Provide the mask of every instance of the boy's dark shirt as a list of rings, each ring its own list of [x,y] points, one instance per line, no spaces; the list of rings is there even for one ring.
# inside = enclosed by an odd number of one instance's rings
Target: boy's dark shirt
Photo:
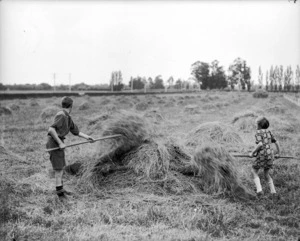
[[[79,130],[77,126],[73,121],[70,115],[64,110],[62,110],[57,113],[54,118],[54,122],[50,127],[54,128],[55,129],[57,133],[59,138],[63,140],[65,137],[69,132],[70,131],[73,135],[77,135],[79,134]],[[48,135],[50,135],[49,132]]]

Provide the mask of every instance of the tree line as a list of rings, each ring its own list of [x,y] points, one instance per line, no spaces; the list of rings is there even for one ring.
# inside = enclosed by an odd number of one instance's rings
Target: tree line
[[[246,61],[239,57],[238,56],[229,66],[226,72],[223,66],[220,66],[219,61],[215,60],[210,63],[199,61],[193,63],[190,70],[191,76],[187,81],[180,78],[176,80],[171,75],[165,82],[160,74],[153,78],[151,77],[131,76],[128,84],[127,85],[123,83],[123,76],[121,71],[112,71],[110,79],[108,84],[94,85],[88,85],[82,82],[71,86],[67,85],[59,85],[54,87],[47,83],[35,84],[24,84],[4,85],[0,83],[0,90],[53,90],[66,91],[70,90],[74,91],[89,90],[112,90],[110,91],[153,89],[191,89],[200,88],[204,90],[209,89],[225,89],[232,90],[236,88],[249,91],[254,82],[251,78],[251,70]],[[264,88],[269,91],[289,91],[293,90],[298,91],[300,90],[300,69],[298,65],[294,73],[290,65],[285,68],[281,65],[279,66],[272,67],[266,72],[265,79],[260,66],[258,72],[258,84],[260,88]]]
[[[294,72],[289,64],[285,69],[282,65],[273,67],[273,65],[272,65],[269,70],[266,71],[265,79],[261,68],[259,65],[259,70],[258,79],[259,85],[262,89],[264,86],[266,90],[271,91],[300,91],[300,68],[298,64]]]

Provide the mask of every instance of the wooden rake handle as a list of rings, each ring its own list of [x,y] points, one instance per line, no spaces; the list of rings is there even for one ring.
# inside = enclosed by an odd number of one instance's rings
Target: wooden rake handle
[[[290,156],[278,156],[280,157],[275,157],[276,159],[280,158],[289,159],[298,159],[296,157]],[[234,154],[231,156],[238,157],[245,157],[252,158],[256,156],[251,157],[248,155],[238,154]]]
[[[116,135],[106,136],[100,138],[94,139],[94,142],[102,140],[115,138],[123,136],[119,134]],[[92,142],[88,141],[85,141],[81,142],[75,143],[68,145],[66,145],[65,149],[66,148],[78,145],[89,143],[94,143]],[[47,149],[44,151],[50,152],[55,150],[59,150],[61,148],[59,147],[54,147],[56,148]]]

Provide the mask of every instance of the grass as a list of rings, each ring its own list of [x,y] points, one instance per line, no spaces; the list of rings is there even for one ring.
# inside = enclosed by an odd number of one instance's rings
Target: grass
[[[228,152],[232,146],[236,146],[236,151],[245,152],[254,146],[254,135],[251,122],[260,111],[268,108],[268,115],[271,126],[279,139],[283,155],[292,155],[300,157],[298,144],[299,134],[300,109],[279,95],[271,93],[268,98],[253,98],[252,94],[233,92],[202,92],[188,95],[125,96],[128,103],[118,104],[122,97],[93,97],[93,103],[88,110],[80,111],[78,107],[85,100],[92,101],[86,97],[76,97],[72,117],[82,131],[90,130],[92,135],[101,136],[110,126],[113,134],[114,117],[122,109],[141,116],[142,121],[150,122],[149,137],[152,141],[150,146],[142,146],[138,155],[128,160],[133,168],[121,168],[103,178],[96,189],[82,176],[78,177],[66,174],[64,178],[65,187],[77,194],[65,203],[60,202],[54,194],[54,179],[48,174],[51,167],[45,149],[46,134],[50,121],[37,122],[41,112],[55,100],[51,99],[38,99],[34,105],[31,100],[22,100],[19,111],[13,111],[11,115],[2,115],[0,121],[0,146],[0,192],[0,240],[79,240],[168,240],[172,241],[213,240],[297,240],[300,236],[299,226],[300,214],[300,171],[299,160],[275,160],[273,175],[274,183],[280,198],[272,198],[268,189],[268,185],[260,172],[263,189],[266,193],[262,200],[241,200],[220,192],[195,191],[197,176],[183,174],[190,173],[185,164],[178,166],[175,156],[180,154],[187,164],[190,159],[184,155],[194,156],[199,146],[189,147],[185,144],[199,126],[217,121],[232,128],[227,129],[237,134],[243,140],[243,145],[222,142],[221,146]],[[115,142],[110,140],[66,149],[66,156],[68,164],[77,162],[96,163],[101,155],[108,151]],[[156,153],[158,158],[175,152],[169,162],[168,172],[162,171],[156,180],[152,173],[160,166],[147,165],[139,159],[147,150]],[[255,190],[250,178],[251,159],[241,158],[234,161],[234,168],[238,173],[238,177],[249,189]],[[148,109],[144,111],[136,111],[136,106],[139,102],[148,104]],[[239,128],[241,119],[249,119],[250,128]],[[218,103],[224,103],[221,108],[206,109],[202,107],[208,103],[216,107]],[[65,143],[78,142],[78,138],[69,134]],[[7,106],[17,101],[1,101],[1,106]],[[201,111],[194,111],[196,104]],[[245,107],[249,107],[249,112],[245,114]],[[116,107],[107,109],[108,104]],[[162,180],[167,172],[168,179]],[[157,103],[163,99],[166,103]],[[283,116],[282,109],[287,117]],[[140,167],[135,162],[140,162]]]

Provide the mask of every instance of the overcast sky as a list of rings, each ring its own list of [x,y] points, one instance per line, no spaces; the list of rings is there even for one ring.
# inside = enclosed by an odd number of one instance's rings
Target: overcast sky
[[[5,84],[38,83],[45,82],[53,85],[53,73],[56,73],[56,84],[68,84],[69,73],[71,73],[72,84],[83,82],[90,84],[98,84],[109,83],[110,76],[112,71],[121,70],[124,78],[124,83],[128,83],[130,76],[154,77],[161,74],[165,82],[169,77],[189,79],[191,64],[197,61],[210,62],[217,59],[226,71],[235,58],[240,57],[246,60],[252,71],[252,79],[256,79],[260,64],[264,73],[272,65],[292,65],[293,70],[300,62],[300,5],[299,1],[295,4],[287,0],[269,1],[201,1],[65,1],[14,1],[2,0],[0,4],[1,24],[1,59],[0,66],[1,82]]]

